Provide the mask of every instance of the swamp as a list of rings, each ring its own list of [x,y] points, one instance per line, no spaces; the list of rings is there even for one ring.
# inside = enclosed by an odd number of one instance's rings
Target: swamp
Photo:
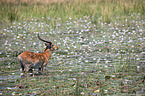
[[[1,0],[0,3],[0,70],[0,95],[5,96],[44,96],[118,96],[144,96],[145,94],[145,23],[145,0],[72,0],[5,0]],[[42,41],[37,38],[38,33],[46,40],[52,41],[55,45],[59,47],[59,50],[52,51],[50,60],[42,74],[21,78],[20,65],[18,61],[18,55],[25,51],[29,51],[37,53],[44,51],[44,46]]]

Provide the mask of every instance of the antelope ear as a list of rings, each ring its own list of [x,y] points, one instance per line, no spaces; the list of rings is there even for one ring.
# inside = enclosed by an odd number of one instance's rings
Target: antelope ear
[[[44,47],[45,46],[49,45],[47,43],[43,43]]]
[[[45,49],[47,45],[44,43],[43,44],[43,45]]]

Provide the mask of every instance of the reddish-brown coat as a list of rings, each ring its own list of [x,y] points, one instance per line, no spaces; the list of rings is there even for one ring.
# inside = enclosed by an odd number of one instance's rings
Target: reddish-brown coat
[[[59,48],[58,47],[49,41],[44,40],[39,37],[39,33],[38,36],[38,38],[43,41],[48,43],[45,43],[45,45],[44,52],[42,53],[37,53],[26,51],[25,51],[18,56],[18,61],[19,61],[23,72],[26,72],[31,70],[32,72],[32,69],[36,69],[36,67],[39,71],[43,71],[43,70],[48,62],[49,58],[50,60],[51,54],[51,50],[55,50]]]

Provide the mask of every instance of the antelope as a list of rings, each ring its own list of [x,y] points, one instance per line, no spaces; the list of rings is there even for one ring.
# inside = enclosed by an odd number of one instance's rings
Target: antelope
[[[26,51],[25,51],[18,56],[18,60],[20,64],[22,71],[22,72],[26,73],[24,72],[28,72],[33,73],[33,69],[38,69],[38,73],[39,72],[43,71],[43,68],[44,70],[47,64],[49,59],[50,59],[51,55],[51,51],[54,50],[58,49],[58,47],[51,42],[49,41],[43,40],[45,39],[40,38],[39,33],[38,35],[38,39],[44,42],[46,42],[45,45],[44,52],[42,53],[37,53]]]

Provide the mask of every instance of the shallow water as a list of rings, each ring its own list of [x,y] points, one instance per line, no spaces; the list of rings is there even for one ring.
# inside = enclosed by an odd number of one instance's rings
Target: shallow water
[[[44,25],[38,28],[35,19],[26,22],[14,23],[6,29],[2,29],[1,37],[2,37],[0,44],[2,45],[0,48],[1,52],[0,59],[1,64],[0,73],[0,93],[3,95],[56,95],[60,94],[63,95],[75,95],[75,93],[89,95],[124,95],[128,94],[133,95],[141,95],[145,94],[144,84],[145,76],[144,69],[145,71],[145,53],[144,55],[145,49],[144,43],[145,35],[145,24],[144,20],[140,20],[138,15],[135,19],[131,20],[126,23],[112,22],[109,24],[101,22],[97,24],[93,24],[92,22],[88,20],[86,21],[87,17],[85,16],[81,19],[68,20],[67,22],[60,23],[60,21],[57,21],[58,25],[56,25],[54,29],[49,26],[49,32],[48,27],[44,19],[39,25]],[[51,58],[46,68],[43,73],[43,75],[31,77],[21,78],[19,70],[20,68],[19,64],[17,60],[17,56],[22,52],[26,50],[36,52],[42,52],[43,46],[42,42],[37,39],[37,35],[38,31],[44,39],[50,40],[59,47],[59,50],[53,51]]]

